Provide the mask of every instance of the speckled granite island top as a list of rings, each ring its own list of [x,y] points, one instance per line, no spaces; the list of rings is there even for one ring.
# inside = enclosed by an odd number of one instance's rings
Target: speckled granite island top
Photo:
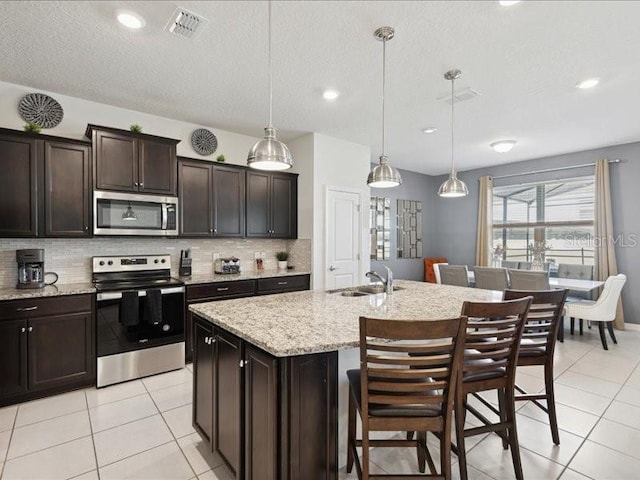
[[[45,297],[72,295],[96,293],[92,283],[76,283],[74,284],[58,284],[50,286],[47,286],[41,289],[26,289],[6,288],[0,289],[0,301],[9,300],[14,300]]]
[[[502,297],[500,292],[408,281],[396,281],[395,285],[403,287],[390,296],[380,294],[357,297],[345,297],[340,294],[316,290],[195,304],[188,307],[197,315],[278,357],[283,357],[333,351],[357,347],[359,343],[359,316],[367,316],[376,318],[413,319],[439,319],[459,316],[464,301],[498,301]]]
[[[251,271],[243,272],[239,274],[217,274],[213,273],[207,274],[199,274],[188,277],[179,277],[179,279],[187,285],[210,283],[233,281],[248,280],[266,278],[274,278],[287,276],[304,275],[310,274],[310,271],[304,271],[288,270],[284,271],[274,270],[268,270],[263,272]]]

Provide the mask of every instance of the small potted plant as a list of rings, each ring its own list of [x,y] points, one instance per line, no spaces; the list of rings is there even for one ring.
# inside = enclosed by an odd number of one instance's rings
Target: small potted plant
[[[220,163],[224,163],[226,160],[225,156],[222,154],[216,158],[216,161]]]
[[[25,132],[36,133],[40,133],[42,129],[43,128],[39,125],[35,123],[30,122],[26,124],[23,126]]]
[[[138,124],[132,124],[130,127],[130,131],[134,133],[142,133],[142,127]]]
[[[278,261],[278,269],[281,270],[287,270],[287,262],[289,255],[289,253],[285,251],[281,251],[276,253],[276,257]]]

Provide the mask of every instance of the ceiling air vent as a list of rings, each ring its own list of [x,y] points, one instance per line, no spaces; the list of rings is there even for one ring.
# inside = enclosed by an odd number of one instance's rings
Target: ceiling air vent
[[[455,103],[459,103],[465,101],[470,100],[478,96],[479,94],[478,92],[469,87],[462,89],[455,92]],[[437,98],[437,100],[450,104],[452,103],[452,96],[450,92]]]
[[[207,21],[206,19],[192,12],[178,7],[167,24],[166,29],[169,32],[176,35],[188,38],[192,38],[200,31]]]

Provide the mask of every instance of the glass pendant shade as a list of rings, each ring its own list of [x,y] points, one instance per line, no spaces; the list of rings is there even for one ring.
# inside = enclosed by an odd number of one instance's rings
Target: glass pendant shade
[[[122,214],[122,220],[130,221],[134,221],[137,220],[137,217],[130,204],[129,204],[126,211]]]
[[[290,152],[287,146],[276,138],[276,129],[272,127],[265,127],[265,138],[257,142],[251,149],[248,155],[247,162],[248,166],[255,169],[272,171],[285,170],[291,168],[293,164],[293,160]]]
[[[449,198],[463,197],[468,195],[468,189],[465,183],[457,178],[457,175],[455,171],[452,171],[448,179],[444,182],[441,185],[437,194],[442,197]]]
[[[398,186],[402,184],[402,179],[398,170],[391,166],[386,156],[381,156],[379,164],[371,170],[368,176],[367,183],[369,187],[378,188],[389,188]]]

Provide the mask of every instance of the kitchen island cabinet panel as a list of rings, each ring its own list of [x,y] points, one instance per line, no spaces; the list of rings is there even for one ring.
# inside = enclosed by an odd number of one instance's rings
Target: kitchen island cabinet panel
[[[0,369],[0,398],[21,394],[27,392],[27,349],[26,320],[0,321],[0,363],[2,366]]]
[[[193,323],[193,371],[194,375],[193,418],[193,427],[209,445],[213,450],[213,420],[214,380],[214,348],[211,340],[214,335],[212,325],[202,321]]]

